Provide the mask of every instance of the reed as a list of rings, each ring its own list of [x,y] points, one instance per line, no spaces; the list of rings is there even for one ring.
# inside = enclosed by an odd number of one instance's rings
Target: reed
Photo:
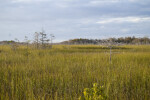
[[[89,45],[54,45],[52,49],[33,49],[29,48],[28,51],[23,47],[19,47],[16,51],[12,51],[9,46],[0,46],[0,99],[3,100],[75,100],[79,99],[79,97],[84,95],[83,93],[85,88],[92,88],[94,82],[104,87],[104,92],[107,96],[108,100],[150,100],[150,45],[145,45],[137,46],[135,45],[119,46],[116,48],[112,48],[111,63],[109,63],[109,48],[101,46]]]

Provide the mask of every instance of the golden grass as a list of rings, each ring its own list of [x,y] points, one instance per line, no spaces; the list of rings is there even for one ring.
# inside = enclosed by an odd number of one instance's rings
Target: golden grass
[[[23,47],[18,48],[16,51],[12,51],[9,46],[0,46],[0,100],[40,100],[44,99],[49,100],[75,100],[79,98],[83,93],[84,88],[91,88],[93,83],[97,83],[104,86],[105,92],[108,96],[108,100],[150,100],[150,46],[146,45],[137,46],[133,45],[121,46],[116,49],[112,49],[112,63],[109,62],[109,49],[102,47],[104,46],[86,45],[56,45],[51,49],[40,50],[32,49],[27,50]]]

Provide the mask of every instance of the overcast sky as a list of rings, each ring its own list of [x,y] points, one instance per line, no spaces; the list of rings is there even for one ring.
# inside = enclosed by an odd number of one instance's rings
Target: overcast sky
[[[46,33],[55,35],[55,42],[76,38],[81,38],[98,39],[114,37],[123,37],[130,36],[143,37],[145,36],[150,37],[150,0],[0,0],[0,41],[5,40],[13,40],[17,38],[21,41],[23,41],[25,36],[28,36],[32,40],[34,32],[40,32],[43,26]]]

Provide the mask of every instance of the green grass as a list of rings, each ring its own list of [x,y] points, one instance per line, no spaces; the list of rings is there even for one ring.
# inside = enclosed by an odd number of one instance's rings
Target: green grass
[[[83,96],[83,92],[85,88],[92,88],[93,83],[97,83],[102,86],[104,86],[104,91],[107,96],[107,100],[150,100],[150,46],[146,45],[144,46],[137,46],[133,45],[121,46],[112,49],[112,63],[109,62],[109,48],[104,47],[100,46],[88,45],[72,45],[68,46],[58,45],[54,45],[53,49],[47,50],[40,50],[32,49],[26,50],[23,46],[13,52],[9,46],[0,46],[0,100],[54,100],[77,100],[81,96]]]

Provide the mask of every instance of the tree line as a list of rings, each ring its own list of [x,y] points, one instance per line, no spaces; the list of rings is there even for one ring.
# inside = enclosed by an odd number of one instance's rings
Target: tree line
[[[134,37],[124,37],[116,38],[100,39],[87,39],[81,38],[77,39],[73,39],[66,41],[64,41],[56,44],[65,44],[69,45],[74,44],[88,44],[103,45],[108,44],[115,45],[124,44],[128,44],[141,45],[150,44],[150,38],[146,37],[139,38],[132,36]],[[27,45],[28,48],[29,45],[33,45],[33,46],[38,49],[43,48],[41,49],[48,48],[52,48],[53,41],[55,37],[53,34],[46,34],[44,30],[40,31],[42,32],[36,32],[34,33],[34,37],[31,43],[31,39],[30,41],[26,35],[24,41],[25,42],[19,42],[19,40],[17,39],[9,41],[4,41],[0,42],[0,44],[11,44],[12,46],[12,43],[14,47],[18,44],[23,45]]]
[[[73,39],[68,41],[61,42],[61,44],[98,44],[96,45],[100,44],[104,45],[102,44],[109,44],[107,43],[111,44],[115,44],[113,45],[118,44],[133,44],[140,45],[144,44],[142,45],[146,44],[150,44],[150,38],[147,37],[137,38],[133,36],[134,37],[125,37],[115,38],[101,39],[85,39],[81,38],[77,39]]]

